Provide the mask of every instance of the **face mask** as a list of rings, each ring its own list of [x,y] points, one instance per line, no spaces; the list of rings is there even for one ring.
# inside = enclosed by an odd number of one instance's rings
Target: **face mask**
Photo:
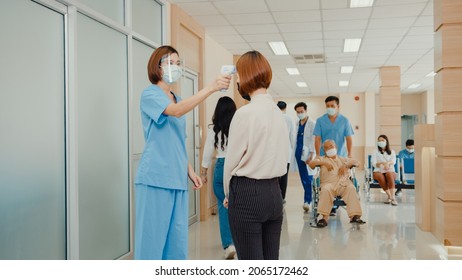
[[[298,116],[297,117],[301,120],[305,119],[306,117],[306,113],[300,113],[296,115]]]
[[[178,81],[178,80],[182,75],[182,70],[180,66],[176,65],[170,65],[168,66],[162,66],[163,73],[163,77],[162,78],[166,83],[170,85]]]
[[[385,148],[387,144],[387,142],[385,141],[378,141],[377,144],[380,148]]]
[[[331,148],[333,149],[330,149],[326,151],[326,155],[329,157],[332,157],[336,155],[337,153],[337,149],[335,148]]]
[[[251,99],[249,95],[241,90],[239,82],[237,84],[238,91],[243,99],[247,100],[248,101],[252,100]]]
[[[405,149],[410,153],[414,153],[414,149]]]
[[[326,110],[328,115],[330,116],[334,116],[336,113],[336,109],[334,108],[327,108]]]

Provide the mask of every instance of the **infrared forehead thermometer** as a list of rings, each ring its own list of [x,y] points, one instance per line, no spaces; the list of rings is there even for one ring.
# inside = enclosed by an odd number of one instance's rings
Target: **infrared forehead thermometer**
[[[236,73],[236,69],[235,65],[222,65],[221,70],[221,74],[231,75]],[[227,89],[222,89],[219,91],[223,92],[227,91]]]
[[[224,74],[231,75],[236,73],[236,69],[235,65],[222,65],[221,70],[221,74]]]

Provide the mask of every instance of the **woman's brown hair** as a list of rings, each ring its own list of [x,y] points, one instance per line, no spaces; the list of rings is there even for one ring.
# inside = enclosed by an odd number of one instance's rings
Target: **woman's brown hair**
[[[257,51],[249,51],[240,57],[236,64],[236,69],[239,75],[239,86],[241,91],[249,94],[253,92],[258,89],[263,88],[267,89],[270,85],[272,77],[272,72],[271,67],[269,63],[263,55]]]
[[[385,135],[378,135],[380,136],[376,139],[382,138],[386,140],[386,147],[382,149],[382,148],[378,146],[379,151],[383,154],[384,150],[389,156],[391,153],[391,149],[390,149],[388,137]]]
[[[152,54],[149,60],[147,67],[149,80],[152,82],[150,83],[157,84],[161,79],[162,81],[162,71],[161,66],[160,68],[162,58],[166,55],[175,53],[178,54],[177,50],[174,48],[170,46],[166,45],[167,46],[162,46],[157,48]]]

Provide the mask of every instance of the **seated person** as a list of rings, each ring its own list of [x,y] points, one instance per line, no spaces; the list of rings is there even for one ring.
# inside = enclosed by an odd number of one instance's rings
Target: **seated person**
[[[382,189],[384,190],[388,197],[384,204],[390,204],[394,206],[398,205],[395,195],[395,187],[396,173],[394,167],[396,163],[396,156],[395,151],[390,148],[389,141],[387,136],[382,134],[378,137],[377,142],[377,150],[372,154],[371,159],[371,164],[373,168],[373,179],[377,181]]]
[[[408,139],[405,144],[406,144],[406,148],[400,151],[397,157],[400,159],[413,159],[414,157],[414,140],[412,139]],[[395,195],[399,195],[401,192],[401,188],[399,185],[396,190]],[[403,174],[403,168],[400,164],[401,174]],[[406,184],[406,183],[403,179],[403,183]]]
[[[320,194],[318,208],[318,213],[323,216],[317,223],[318,228],[327,226],[327,222],[332,208],[334,199],[339,195],[343,199],[347,206],[347,212],[351,223],[356,223],[361,224],[366,223],[361,218],[362,212],[361,208],[355,187],[350,179],[349,169],[360,164],[355,160],[337,156],[337,151],[335,141],[328,139],[322,144],[326,155],[311,161],[309,165],[312,169],[320,165]]]

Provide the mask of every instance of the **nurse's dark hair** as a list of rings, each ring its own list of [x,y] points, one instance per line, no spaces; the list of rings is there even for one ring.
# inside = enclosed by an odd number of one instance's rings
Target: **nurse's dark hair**
[[[339,104],[339,98],[335,96],[329,96],[325,99],[325,103],[327,103],[331,101],[335,101],[338,106]]]
[[[378,146],[379,151],[383,154],[384,150],[389,156],[391,154],[391,150],[389,145],[389,141],[387,136],[382,134],[383,135],[379,135],[377,139],[382,138],[386,140],[386,147],[382,149],[382,148]]]
[[[177,50],[171,46],[165,45],[166,46],[161,46],[156,49],[155,50],[152,54],[149,60],[147,67],[149,80],[152,82],[150,83],[157,84],[161,79],[162,81],[162,73],[161,66],[160,68],[162,58],[166,55],[175,53],[178,54]]]
[[[234,101],[230,97],[224,96],[219,99],[216,106],[212,119],[213,125],[213,129],[215,133],[214,138],[214,147],[218,150],[218,134],[221,130],[221,150],[224,150],[227,144],[227,140],[229,133],[229,129],[231,121],[236,111],[236,105]]]

